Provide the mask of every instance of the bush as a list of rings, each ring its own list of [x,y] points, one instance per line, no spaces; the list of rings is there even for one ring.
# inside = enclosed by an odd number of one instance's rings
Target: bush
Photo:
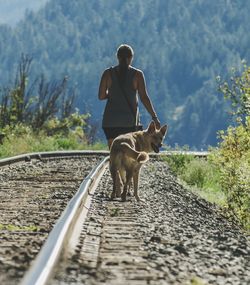
[[[200,158],[185,154],[174,154],[176,155],[167,156],[165,159],[169,165],[171,169],[182,181],[190,186],[192,186],[191,190],[197,193],[201,196],[207,200],[211,202],[216,202],[220,204],[225,204],[225,199],[220,187],[219,178],[219,173],[218,168],[211,160],[207,159]]]
[[[47,135],[46,131],[42,130],[38,132],[34,132],[31,127],[26,126],[19,124],[14,127],[6,127],[4,131],[5,131],[5,135],[1,145],[0,146],[0,156],[1,158],[32,152],[50,151],[63,150],[74,150],[97,149],[107,149],[107,147],[101,143],[97,143],[93,145],[88,144],[88,142],[81,127],[76,128],[72,130],[69,130],[67,134],[58,134],[51,136]]]
[[[227,197],[228,210],[235,215],[241,222],[245,228],[250,229],[250,163],[250,81],[250,68],[245,63],[243,71],[241,74],[237,75],[234,69],[232,76],[229,81],[221,82],[219,77],[219,91],[223,94],[225,99],[229,100],[231,104],[230,114],[232,115],[233,126],[229,126],[226,132],[222,131],[218,133],[221,141],[217,150],[210,156],[220,169],[220,177],[222,189]]]
[[[185,170],[181,176],[181,177],[187,184],[196,186],[200,188],[204,187],[207,180],[208,180],[212,177],[212,173],[213,169],[212,169],[211,165],[208,164],[208,162],[201,158],[199,159],[194,159],[189,162],[190,163],[185,166]]]
[[[220,132],[221,142],[218,149],[214,150],[211,155],[211,158],[215,164],[220,168],[220,181],[222,189],[226,195],[227,198],[228,210],[236,216],[246,228],[250,228],[250,174],[250,117],[246,118],[246,127],[241,124],[237,127],[229,127],[226,132]]]
[[[7,157],[15,155],[20,154],[31,152],[43,151],[50,150],[55,150],[57,146],[53,138],[46,136],[42,131],[38,134],[34,134],[34,133],[30,127],[24,126],[19,124],[14,128],[10,128],[12,129],[6,128],[5,131],[5,136],[2,143],[0,147],[0,157]]]
[[[172,171],[175,175],[182,175],[184,172],[186,168],[186,167],[194,158],[193,156],[184,154],[174,154],[172,155],[166,156],[165,159],[170,167]]]

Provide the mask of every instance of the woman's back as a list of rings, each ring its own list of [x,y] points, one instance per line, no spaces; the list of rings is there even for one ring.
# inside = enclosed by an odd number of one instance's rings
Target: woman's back
[[[131,66],[128,69],[125,74],[124,78],[120,78],[118,66],[109,69],[111,80],[111,85],[109,89],[109,96],[108,101],[105,108],[103,119],[103,127],[118,127],[120,126],[131,127],[135,125],[137,114],[137,104],[138,106],[137,92],[134,88],[133,82],[137,69]]]

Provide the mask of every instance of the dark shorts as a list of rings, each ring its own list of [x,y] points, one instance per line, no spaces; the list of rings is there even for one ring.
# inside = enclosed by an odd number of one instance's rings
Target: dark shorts
[[[103,130],[105,134],[107,140],[109,139],[113,139],[122,134],[127,134],[125,133],[133,132],[135,131],[135,127],[103,127]]]

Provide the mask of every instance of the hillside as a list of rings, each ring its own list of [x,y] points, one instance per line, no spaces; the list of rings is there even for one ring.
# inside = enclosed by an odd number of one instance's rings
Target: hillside
[[[33,1],[27,0],[14,0],[8,1],[4,0],[0,0],[0,24],[6,24],[14,26],[14,25],[24,17],[25,13],[26,10],[30,10],[35,11],[37,10],[47,2],[47,0],[31,0]]]
[[[120,0],[99,1],[75,0],[70,1],[62,0],[51,0],[44,8],[37,12],[30,12],[22,22],[14,29],[4,26],[0,26],[0,57],[1,65],[0,76],[1,80],[0,85],[4,85],[10,80],[21,53],[31,54],[33,58],[33,69],[34,77],[42,72],[49,78],[59,78],[65,74],[69,75],[71,84],[78,89],[77,107],[82,111],[91,113],[93,122],[99,125],[99,136],[103,135],[100,129],[101,114],[105,104],[97,101],[97,93],[99,81],[103,69],[115,64],[115,50],[119,44],[125,42],[131,44],[135,51],[135,58],[133,64],[140,69],[144,70],[149,93],[162,122],[167,122],[170,126],[168,144],[188,144],[192,147],[203,148],[216,143],[216,131],[225,127],[228,123],[226,109],[222,96],[218,96],[215,79],[217,75],[224,77],[232,66],[239,67],[242,59],[249,60],[250,56],[249,46],[250,40],[248,34],[250,3],[242,0],[232,1],[225,0],[217,1],[195,0],[197,1],[151,0],[124,1]],[[145,125],[150,119],[141,107],[142,120]]]

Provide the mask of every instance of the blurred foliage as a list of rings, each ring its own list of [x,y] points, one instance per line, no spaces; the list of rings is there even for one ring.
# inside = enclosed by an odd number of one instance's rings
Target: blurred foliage
[[[30,127],[34,132],[38,132],[42,130],[48,135],[62,134],[67,135],[69,131],[78,128],[82,128],[82,134],[83,132],[83,128],[87,125],[86,121],[90,115],[88,114],[79,114],[79,110],[74,108],[74,100],[75,94],[67,91],[67,78],[58,81],[48,82],[45,79],[43,75],[29,83],[30,68],[32,60],[32,58],[27,55],[22,55],[17,69],[17,73],[15,81],[12,86],[0,88],[1,101],[0,102],[0,129],[3,134],[7,132],[8,133],[18,125]]]
[[[229,82],[226,81],[222,82],[220,77],[216,77],[219,85],[219,91],[223,94],[225,99],[230,101],[231,108],[230,113],[235,123],[241,125],[241,124],[246,127],[247,119],[250,115],[250,68],[244,63],[242,73],[237,74],[237,70],[233,68],[232,71],[232,75]]]
[[[29,56],[22,55],[21,59],[17,68],[17,75],[14,83],[8,87],[2,87],[0,90],[1,97],[0,104],[0,157],[5,157],[28,152],[39,151],[76,149],[105,148],[105,146],[97,142],[93,147],[92,143],[95,130],[88,124],[89,114],[80,114],[78,109],[74,108],[74,97],[75,93],[67,89],[67,78],[56,81],[48,82],[43,75],[40,76],[32,82],[29,81],[29,76],[31,72],[30,68],[32,60]]]
[[[71,130],[70,129],[66,136],[64,133],[58,133],[51,136],[47,135],[46,131],[42,130],[38,131],[33,131],[32,128],[26,125],[19,124],[10,129],[6,128],[6,134],[2,141],[2,143],[0,146],[0,158],[8,157],[21,154],[33,152],[51,151],[64,150],[82,150],[91,149],[100,150],[107,149],[107,147],[104,143],[97,142],[94,144],[89,144],[86,138],[82,129],[78,128]]]

